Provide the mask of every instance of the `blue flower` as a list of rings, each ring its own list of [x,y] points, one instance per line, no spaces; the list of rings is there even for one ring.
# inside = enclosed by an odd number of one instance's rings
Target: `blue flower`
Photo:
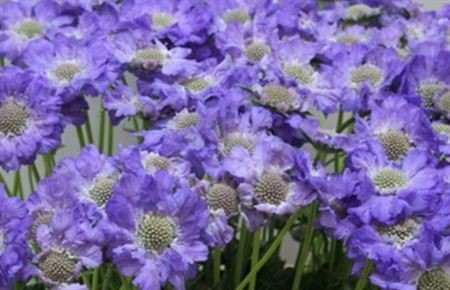
[[[45,81],[37,77],[31,71],[25,71],[15,68],[6,68],[0,75],[0,166],[7,170],[17,170],[21,165],[33,163],[38,153],[47,153],[59,146],[63,127],[61,116],[61,101],[48,86]]]

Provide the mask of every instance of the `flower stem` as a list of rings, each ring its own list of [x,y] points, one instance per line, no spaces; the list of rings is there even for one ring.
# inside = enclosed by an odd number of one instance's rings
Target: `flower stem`
[[[102,153],[104,152],[105,134],[106,117],[106,113],[104,109],[102,107],[100,110],[100,119],[99,138],[99,143],[98,147],[100,152]]]
[[[301,280],[305,270],[305,263],[307,258],[310,251],[311,242],[314,235],[314,223],[317,211],[318,205],[318,201],[316,201],[310,206],[310,211],[308,217],[308,221],[305,238],[301,246],[300,256],[298,257],[295,269],[296,270],[292,286],[292,290],[300,289]]]
[[[21,174],[21,170],[19,169],[15,174],[14,186],[13,190],[13,194],[15,197],[19,197],[22,199],[24,199],[24,194],[23,190]]]
[[[41,178],[39,172],[35,163],[34,163],[30,165],[31,171],[34,177],[34,181],[37,183],[39,182]]]
[[[367,260],[365,264],[361,275],[356,285],[355,290],[361,290],[366,289],[367,281],[368,283],[368,278],[372,271],[373,267],[373,262],[369,260]]]
[[[89,144],[94,144],[94,140],[93,135],[92,128],[88,112],[86,115],[86,125],[87,139]]]
[[[242,221],[241,225],[239,242],[235,265],[234,278],[234,284],[236,287],[239,283],[241,278],[243,265],[244,253],[246,243],[248,232],[243,221]]]
[[[85,147],[86,143],[85,142],[84,134],[82,128],[82,127],[77,126],[76,129],[78,139],[79,143],[81,149]]]
[[[111,121],[109,122],[108,131],[108,149],[107,154],[111,156],[113,154],[114,144],[114,127]]]
[[[256,231],[253,236],[253,247],[251,259],[251,269],[253,270],[255,267],[259,259],[260,244],[262,231],[261,229],[257,231]],[[255,290],[256,284],[257,272],[259,271],[254,271],[250,281],[249,290]]]
[[[214,249],[213,254],[213,286],[215,287],[219,284],[220,280],[221,264],[221,250],[219,249]]]
[[[0,183],[2,183],[8,196],[11,196],[11,192],[6,182],[6,181],[0,171]]]
[[[111,278],[112,272],[112,266],[108,266],[107,269],[103,283],[102,288],[102,290],[107,290],[110,278]]]
[[[282,242],[285,236],[291,227],[294,222],[300,215],[300,211],[298,211],[294,214],[292,214],[273,242],[269,248],[251,271],[242,281],[235,290],[243,290],[250,281],[252,275],[260,270],[276,251]]]
[[[97,290],[98,288],[97,289],[99,278],[99,268],[96,268],[93,272],[91,287],[91,290]]]

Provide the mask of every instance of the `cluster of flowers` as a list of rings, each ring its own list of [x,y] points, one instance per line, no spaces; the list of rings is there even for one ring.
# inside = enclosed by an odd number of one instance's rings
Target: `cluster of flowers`
[[[215,1],[189,0],[166,1],[152,0],[45,0],[11,1],[0,2],[0,56],[4,63],[0,76],[0,166],[9,172],[34,162],[38,154],[47,154],[61,145],[61,136],[66,126],[84,124],[89,97],[102,96],[103,106],[116,126],[133,117],[146,119],[147,127],[137,133],[142,142],[132,147],[121,147],[117,156],[105,156],[92,145],[85,147],[78,157],[63,159],[25,202],[7,195],[0,187],[0,288],[10,289],[14,283],[36,277],[53,289],[88,289],[79,283],[81,272],[111,262],[140,289],[159,289],[170,282],[176,289],[184,289],[185,280],[196,276],[198,262],[207,260],[211,249],[225,247],[235,237],[231,219],[241,218],[250,231],[260,229],[271,216],[286,216],[313,202],[320,202],[318,225],[333,238],[344,241],[350,257],[356,261],[354,271],[359,272],[368,258],[376,265],[370,280],[385,289],[450,289],[450,5],[438,12],[425,12],[412,1],[366,0],[320,4],[316,1],[225,0]],[[337,164],[347,161],[336,173],[328,173],[329,156]],[[326,117],[339,115],[336,129],[326,127]],[[313,161],[308,145],[319,153]]]

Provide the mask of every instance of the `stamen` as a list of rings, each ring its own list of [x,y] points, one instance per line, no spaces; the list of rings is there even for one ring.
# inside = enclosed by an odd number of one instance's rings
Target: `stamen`
[[[209,190],[206,195],[206,197],[208,204],[213,210],[217,210],[222,209],[225,211],[226,215],[230,215],[238,211],[238,203],[236,190],[227,185],[218,183],[213,185]]]
[[[351,74],[351,81],[355,84],[359,86],[366,82],[368,82],[373,86],[379,85],[383,80],[383,76],[381,70],[377,67],[373,65],[369,64],[365,64],[352,70],[350,74]]]
[[[395,194],[395,192],[405,186],[408,182],[408,180],[404,173],[398,170],[394,169],[386,168],[388,169],[383,169],[379,171],[374,175],[372,179],[375,185],[382,195],[388,195]]]
[[[77,263],[78,262],[66,252],[52,251],[47,254],[41,259],[38,264],[38,268],[42,271],[46,278],[47,278],[54,282],[61,283],[65,283],[70,282]]]
[[[275,205],[279,204],[285,200],[289,192],[289,186],[287,182],[278,174],[274,172],[265,172],[261,177],[255,187],[255,194],[258,199],[263,203],[267,203]]]
[[[24,133],[27,127],[28,120],[30,116],[25,107],[12,100],[8,100],[0,105],[0,136],[13,137],[19,136]]]
[[[396,247],[401,248],[407,243],[415,238],[416,232],[420,225],[413,219],[406,219],[399,223],[392,226],[382,226],[378,227],[378,231],[382,237],[388,241],[393,243]]]
[[[171,26],[175,23],[175,20],[172,15],[162,12],[163,13],[158,13],[152,16],[153,21],[153,25],[156,30],[161,30],[167,28]]]
[[[167,217],[156,215],[146,215],[141,221],[138,228],[137,236],[140,241],[142,245],[146,250],[151,251],[161,252],[168,248],[175,238],[176,234],[175,226],[171,220]]]
[[[293,78],[297,80],[302,85],[306,86],[312,83],[313,79],[314,71],[310,66],[290,65],[288,65],[284,67],[284,71],[288,76]]]
[[[386,154],[390,160],[398,160],[406,155],[410,149],[410,142],[408,136],[404,133],[400,131],[394,130],[390,130],[380,135],[379,138],[385,150]]]
[[[104,207],[111,197],[113,193],[113,188],[116,182],[116,180],[112,178],[106,177],[98,179],[93,187],[89,192],[89,195],[92,200],[100,207]]]
[[[30,39],[35,37],[39,37],[43,35],[44,28],[42,24],[36,21],[30,19],[26,20],[25,20],[18,25],[15,29],[16,32],[24,39]]]
[[[424,272],[419,279],[418,284],[418,290],[449,290],[450,288],[450,277],[448,273],[444,272],[444,270],[440,268],[438,268],[431,271],[425,272]]]
[[[271,51],[269,46],[262,42],[254,42],[245,47],[244,52],[245,55],[249,61],[255,63],[261,61],[264,56],[270,53],[270,51]]]
[[[62,83],[67,83],[73,80],[77,75],[81,73],[82,69],[81,69],[80,65],[79,65],[75,63],[66,63],[58,65],[53,71],[53,74],[58,81]]]
[[[251,21],[251,17],[246,11],[240,10],[234,10],[229,12],[228,12],[224,18],[226,22],[236,22],[245,23],[249,21]]]

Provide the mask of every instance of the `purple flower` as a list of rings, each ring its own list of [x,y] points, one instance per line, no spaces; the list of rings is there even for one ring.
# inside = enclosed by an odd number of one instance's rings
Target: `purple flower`
[[[20,281],[26,281],[31,278],[33,271],[29,262],[31,252],[27,241],[28,237],[28,231],[31,224],[31,218],[23,202],[16,198],[8,198],[4,190],[3,185],[0,184],[0,289],[12,289],[13,285]]]
[[[27,48],[28,44],[37,39],[42,39],[51,36],[52,32],[57,29],[72,22],[72,17],[60,15],[57,5],[52,1],[41,1],[35,5],[21,2],[20,3],[8,2],[0,4],[0,8],[2,12],[0,19],[2,30],[0,33],[0,56],[13,60],[17,57]]]
[[[423,111],[419,108],[408,103],[404,100],[398,97],[391,97],[386,99],[380,106],[375,106],[372,111],[369,122],[361,118],[357,118],[355,129],[356,135],[353,137],[359,140],[360,146],[364,146],[361,143],[369,142],[375,142],[383,147],[388,159],[394,161],[399,161],[412,150],[430,151],[436,147],[436,139],[432,130],[431,125]]]
[[[0,75],[0,165],[6,170],[16,170],[23,164],[28,164],[34,161],[38,153],[47,153],[59,146],[63,127],[60,110],[61,101],[47,85],[42,79],[36,77],[29,71],[25,71],[15,68],[6,68]]]
[[[100,266],[103,260],[101,245],[103,238],[101,232],[97,231],[88,219],[84,212],[78,208],[74,207],[66,209],[57,209],[51,219],[49,223],[43,224],[38,228],[37,235],[37,243],[41,251],[34,257],[33,261],[36,266],[37,276],[47,285],[56,289],[71,289],[70,287],[77,289],[87,289],[86,286],[78,285],[77,281],[80,277],[83,268],[90,269]]]
[[[63,98],[68,101],[73,99],[74,95],[78,96],[80,90],[85,90],[93,95],[96,91],[103,91],[109,83],[109,79],[105,76],[105,65],[108,59],[108,55],[106,50],[101,43],[97,42],[90,45],[90,47],[85,46],[79,41],[60,36],[52,42],[42,40],[36,41],[29,45],[23,56],[23,60],[28,67],[43,77],[47,78],[50,83],[56,88],[58,93],[63,93]]]
[[[122,274],[134,277],[133,283],[144,290],[158,290],[169,282],[177,289],[184,289],[184,281],[194,276],[196,272],[196,263],[208,259],[208,249],[204,241],[208,224],[208,212],[205,202],[185,185],[179,185],[165,172],[161,171],[156,173],[154,177],[148,175],[126,174],[119,182],[117,189],[119,195],[114,196],[107,208],[108,215],[111,221],[117,224],[118,228],[117,241],[112,243],[112,259]],[[153,273],[150,280],[148,273]]]
[[[352,166],[364,172],[368,188],[365,188],[369,191],[360,192],[360,199],[365,201],[362,205],[351,210],[364,221],[372,220],[373,219],[386,223],[396,219],[407,214],[418,213],[424,213],[435,208],[438,201],[437,193],[439,193],[442,187],[442,181],[439,177],[438,171],[434,167],[433,158],[430,157],[428,153],[419,151],[412,151],[406,155],[400,164],[389,161],[381,146],[372,148],[372,152],[364,150],[359,151],[352,154],[351,159]]]

